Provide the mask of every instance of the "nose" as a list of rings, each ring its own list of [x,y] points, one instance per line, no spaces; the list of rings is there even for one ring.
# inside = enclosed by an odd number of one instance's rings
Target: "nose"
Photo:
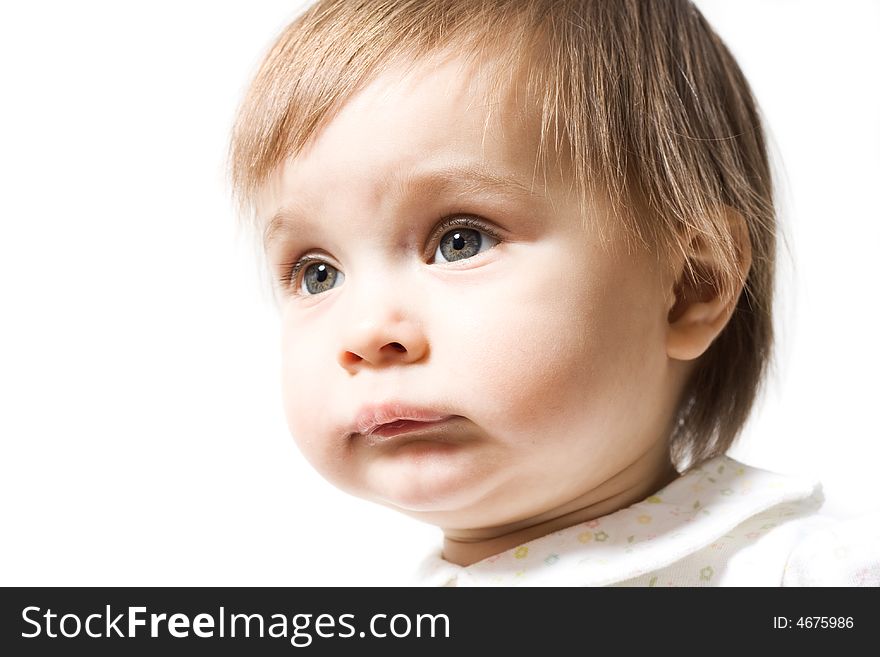
[[[401,312],[388,309],[377,314],[373,313],[369,316],[349,325],[343,340],[343,345],[337,360],[342,367],[352,374],[365,367],[374,367],[417,362],[425,357],[428,351],[428,341],[420,324],[413,318]]]

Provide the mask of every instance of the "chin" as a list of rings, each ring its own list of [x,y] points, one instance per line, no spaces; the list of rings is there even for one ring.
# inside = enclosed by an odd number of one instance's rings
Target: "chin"
[[[457,463],[454,459],[434,458],[430,456],[423,458],[398,459],[391,463],[376,464],[368,476],[369,493],[365,496],[377,502],[418,518],[428,520],[425,516],[446,515],[470,506],[486,493],[489,478],[486,472]]]

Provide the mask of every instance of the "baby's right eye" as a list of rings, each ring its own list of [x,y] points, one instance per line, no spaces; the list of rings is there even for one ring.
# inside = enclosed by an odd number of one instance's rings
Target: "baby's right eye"
[[[328,291],[344,281],[344,274],[332,265],[326,262],[302,260],[295,265],[289,279],[295,283],[299,270],[303,271],[302,281],[299,292],[304,295],[316,295]]]

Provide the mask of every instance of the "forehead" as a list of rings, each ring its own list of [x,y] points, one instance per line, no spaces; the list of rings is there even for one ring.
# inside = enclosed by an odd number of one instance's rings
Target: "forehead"
[[[499,86],[497,94],[491,82],[494,69],[479,69],[459,57],[432,57],[410,66],[392,64],[346,102],[298,154],[286,160],[272,175],[261,198],[261,216],[269,238],[268,220],[296,214],[296,208],[339,206],[379,207],[387,196],[405,194],[411,188],[429,192],[432,186],[458,184],[500,192],[504,190],[542,197],[548,193],[547,182],[537,165],[540,128],[534,114],[523,110],[526,98],[517,78]]]

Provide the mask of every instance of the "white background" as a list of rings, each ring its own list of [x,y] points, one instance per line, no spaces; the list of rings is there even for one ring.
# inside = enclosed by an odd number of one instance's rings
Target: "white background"
[[[288,434],[281,407],[278,320],[260,279],[251,242],[236,228],[225,180],[225,152],[235,110],[264,50],[301,5],[298,1],[120,3],[81,1],[0,4],[0,372],[0,585],[262,585],[378,583],[411,567],[440,540],[439,530],[338,492],[307,467]],[[765,400],[732,456],[758,467],[820,476],[825,484],[827,512],[844,517],[878,507],[875,482],[880,451],[877,330],[880,155],[880,3],[866,1],[702,0],[698,5],[738,58],[765,113],[780,176],[780,204],[793,256],[782,260],[779,360]]]

